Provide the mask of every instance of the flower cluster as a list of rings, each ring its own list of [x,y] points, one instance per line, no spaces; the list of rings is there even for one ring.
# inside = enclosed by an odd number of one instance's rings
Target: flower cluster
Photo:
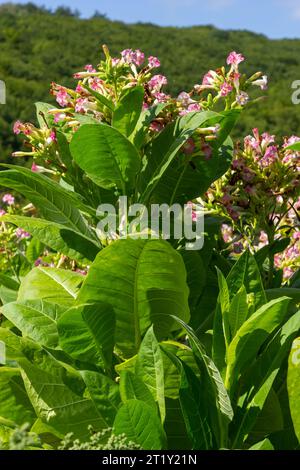
[[[249,247],[256,250],[283,237],[291,237],[291,243],[283,253],[275,257],[275,266],[283,269],[286,280],[299,266],[299,240],[300,178],[299,174],[300,166],[300,152],[289,149],[289,146],[300,140],[296,135],[285,139],[280,147],[276,142],[275,136],[266,132],[261,135],[257,129],[253,129],[253,135],[247,136],[244,140],[244,147],[236,149],[235,156],[230,169],[221,180],[217,181],[208,192],[206,200],[208,207],[214,209],[231,220],[231,225],[226,224],[222,229],[224,241],[232,244],[233,251],[238,252],[242,243],[242,249]]]
[[[195,85],[190,92],[183,91],[175,99],[165,92],[165,88],[168,84],[167,78],[156,71],[161,65],[158,58],[153,56],[147,58],[141,50],[124,49],[118,57],[112,57],[107,47],[103,46],[105,58],[96,68],[90,64],[86,65],[82,71],[75,73],[74,78],[78,81],[74,89],[68,88],[55,83],[51,83],[51,93],[59,106],[46,111],[46,115],[40,112],[41,117],[44,122],[40,129],[29,123],[16,122],[14,126],[14,132],[25,136],[26,140],[25,145],[31,149],[25,152],[15,152],[13,156],[33,156],[35,161],[32,171],[53,171],[59,174],[66,173],[68,169],[62,160],[58,136],[63,133],[67,140],[71,139],[72,135],[81,125],[89,120],[111,124],[114,110],[126,92],[133,87],[139,86],[144,88],[144,96],[143,113],[149,113],[153,107],[160,107],[148,129],[150,138],[163,130],[166,124],[186,114],[214,108],[220,100],[225,100],[225,109],[245,106],[250,99],[245,90],[251,85],[259,85],[262,89],[266,88],[267,78],[259,73],[248,79],[239,72],[239,64],[245,59],[242,55],[232,51],[227,58],[229,69],[226,73],[225,67],[207,73],[202,80],[202,85]],[[201,137],[199,145],[195,150],[200,150],[209,158],[211,150],[206,142],[216,137],[217,127],[211,131],[210,127],[207,135]],[[191,139],[183,151],[191,154],[194,148],[194,144]]]
[[[229,71],[224,67],[214,70],[208,71],[203,78],[201,85],[195,85],[194,89],[197,94],[201,95],[205,92],[209,92],[207,99],[203,101],[202,106],[206,108],[210,107],[211,103],[215,104],[222,98],[226,98],[226,109],[235,108],[240,108],[245,106],[249,102],[250,98],[248,91],[251,86],[257,86],[261,88],[261,90],[266,90],[268,86],[268,77],[261,72],[257,72],[249,78],[239,72],[239,65],[246,59],[243,55],[234,51],[227,56],[227,65],[230,66]]]

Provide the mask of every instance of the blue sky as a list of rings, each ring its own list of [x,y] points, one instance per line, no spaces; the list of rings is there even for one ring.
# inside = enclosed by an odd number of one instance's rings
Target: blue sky
[[[34,3],[52,8],[63,5],[78,9],[84,17],[91,16],[96,9],[110,18],[130,22],[150,22],[162,25],[188,26],[196,24],[212,24],[220,28],[229,29],[246,29],[265,34],[271,38],[294,37],[300,37],[300,0],[175,0],[58,0],[33,0]],[[21,0],[13,3],[27,3],[27,0]],[[6,2],[0,0],[0,4]]]

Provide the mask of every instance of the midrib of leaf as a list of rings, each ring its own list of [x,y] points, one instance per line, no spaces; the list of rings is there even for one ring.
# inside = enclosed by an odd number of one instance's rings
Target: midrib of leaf
[[[138,288],[139,274],[139,270],[140,264],[144,249],[148,245],[144,244],[138,257],[135,271],[134,286],[134,314],[135,336],[135,344],[136,350],[138,350],[140,346],[141,342],[141,334],[139,318],[139,310],[138,305],[139,307],[138,296]]]
[[[126,195],[126,186],[125,181],[121,172],[119,165],[120,162],[118,158],[117,153],[109,138],[109,136],[107,136],[104,134],[103,134],[105,141],[110,150],[112,157],[113,162],[119,176],[122,188],[122,191],[123,195]]]

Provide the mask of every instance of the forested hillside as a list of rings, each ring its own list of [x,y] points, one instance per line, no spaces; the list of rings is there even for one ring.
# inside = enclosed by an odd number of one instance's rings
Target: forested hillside
[[[243,118],[237,131],[240,136],[255,126],[279,135],[300,133],[300,106],[293,105],[291,101],[291,83],[300,78],[300,40],[270,40],[262,35],[258,35],[245,31],[223,31],[210,26],[197,26],[188,28],[160,27],[150,24],[138,24],[130,25],[111,21],[99,14],[88,20],[81,19],[67,9],[62,8],[53,13],[29,4],[25,6],[7,4],[0,7],[0,79],[6,81],[7,91],[7,104],[0,107],[0,160],[4,162],[9,154],[21,144],[12,133],[12,124],[16,119],[29,120],[34,117],[33,101],[51,101],[49,90],[50,81],[54,81],[67,85],[73,83],[72,74],[85,64],[88,56],[90,63],[98,63],[101,44],[106,43],[114,53],[128,47],[141,49],[147,54],[157,55],[162,61],[162,72],[169,77],[169,90],[174,93],[189,89],[192,84],[200,82],[204,73],[224,61],[229,51],[236,50],[243,53],[247,60],[243,66],[243,71],[250,73],[259,69],[269,75],[270,83],[266,101],[260,103]],[[201,23],[201,18],[195,18],[195,22]]]

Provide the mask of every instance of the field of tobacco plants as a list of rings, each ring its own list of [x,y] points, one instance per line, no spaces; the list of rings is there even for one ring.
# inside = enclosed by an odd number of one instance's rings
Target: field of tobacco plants
[[[164,92],[168,79],[159,73],[160,61],[156,56],[145,57],[141,50],[126,49],[113,58],[105,45],[98,66],[89,64],[75,75],[73,89],[51,82],[51,92],[58,106],[36,102],[37,125],[17,120],[11,132],[24,137],[23,151],[14,152],[14,165],[2,165],[0,176],[0,444],[2,450],[103,450],[108,449],[183,450],[270,450],[299,449],[300,436],[300,137],[290,135],[281,140],[261,129],[253,128],[236,142],[230,136],[241,115],[267,94],[268,77],[259,71],[250,77],[243,75],[243,54],[232,50],[217,70],[209,70],[197,84],[173,97]],[[191,222],[181,231],[184,215]],[[152,229],[154,213],[158,214],[156,230]]]

